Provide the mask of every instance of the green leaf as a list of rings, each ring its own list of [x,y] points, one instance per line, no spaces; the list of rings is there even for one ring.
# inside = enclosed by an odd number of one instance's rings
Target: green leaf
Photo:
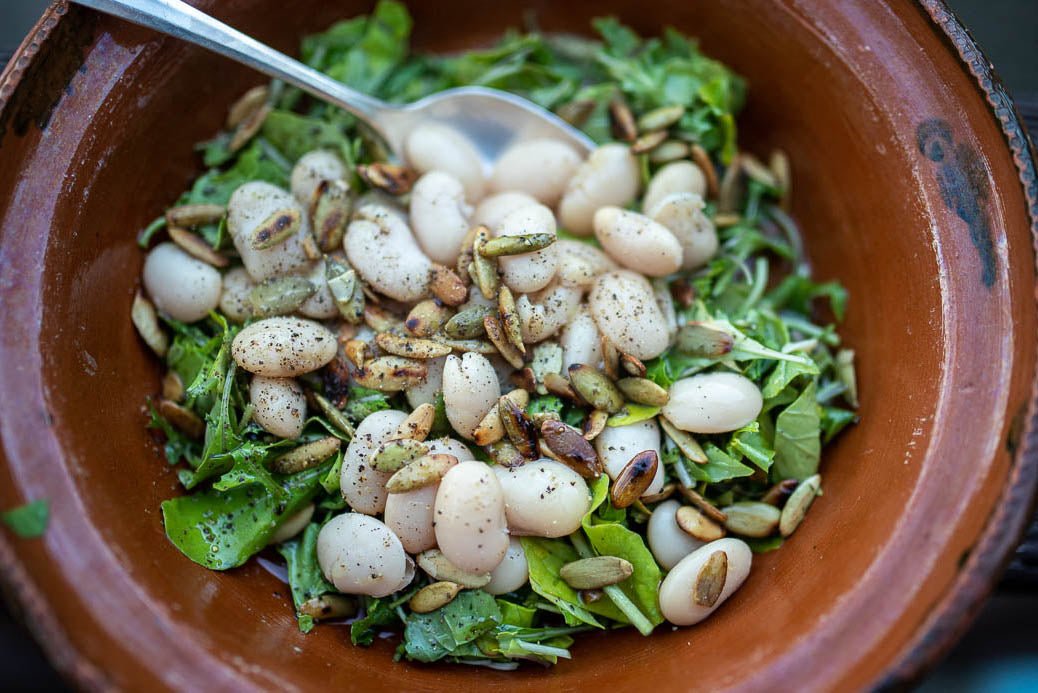
[[[840,432],[847,426],[857,420],[857,414],[853,411],[838,407],[830,406],[823,406],[821,416],[821,427],[823,435],[823,445],[827,444]]]
[[[704,481],[710,483],[717,483],[736,478],[746,477],[753,475],[753,469],[740,463],[737,459],[729,455],[712,443],[707,443],[702,447],[708,458],[708,463],[698,464],[682,458],[682,462],[692,478],[697,481]]]
[[[344,410],[348,417],[358,423],[374,412],[390,409],[391,405],[386,394],[380,391],[355,385],[350,387],[348,395],[348,402]]]
[[[255,181],[263,181],[284,187],[288,186],[288,172],[268,154],[264,150],[260,142],[255,140],[242,150],[234,164],[225,171],[212,169],[197,179],[191,189],[181,197],[177,204],[215,204],[226,205],[234,191],[246,182]]]
[[[611,427],[616,427],[623,426],[640,422],[653,418],[660,412],[660,407],[644,405],[631,402],[627,402],[618,412],[607,419],[607,425]]]
[[[0,520],[18,537],[28,539],[41,537],[47,528],[49,520],[49,502],[45,499],[39,499],[0,513]]]
[[[323,67],[329,76],[365,93],[380,95],[380,88],[391,73],[403,60],[407,53],[412,21],[406,9],[402,4],[389,0],[381,0],[365,23],[363,35],[339,57],[334,58]]]
[[[554,395],[540,395],[532,397],[527,408],[527,413],[531,415],[535,414],[551,412],[561,414],[565,405],[560,398]]]
[[[821,442],[820,438],[821,426],[818,406],[816,402],[816,383],[812,380],[795,401],[783,410],[776,419],[775,446],[776,456],[773,470],[776,479],[794,478],[802,480],[816,473],[819,465]]]
[[[495,629],[502,619],[502,614],[494,598],[481,590],[466,590],[459,593],[451,602],[437,610],[426,614],[412,613],[407,616],[404,632],[404,652],[409,659],[425,662],[436,661],[454,653],[461,647],[476,640],[479,636]]]
[[[356,620],[351,624],[350,633],[352,644],[362,646],[370,646],[378,633],[379,629],[394,625],[400,621],[398,608],[407,603],[420,588],[417,584],[405,592],[381,598],[364,597],[365,607],[365,616]]]
[[[765,472],[769,469],[775,456],[775,452],[762,433],[759,421],[754,421],[732,433],[728,446],[728,454],[735,453],[748,459],[755,465]]]
[[[533,625],[537,610],[533,608],[513,603],[503,599],[498,598],[496,601],[501,613],[501,623],[524,628],[528,628]]]
[[[562,566],[580,558],[575,549],[563,539],[550,539],[524,536],[520,538],[528,562],[531,586],[534,591],[559,608],[563,616],[568,624],[584,623],[599,628],[603,627],[591,611],[595,606],[599,612],[604,599],[587,605],[582,603],[576,591],[567,584],[560,576],[560,570]],[[623,621],[623,616],[609,603],[609,617]]]
[[[278,551],[286,560],[289,583],[297,613],[300,630],[305,633],[313,628],[313,618],[298,613],[298,609],[308,600],[326,594],[336,592],[335,587],[326,581],[317,561],[317,539],[321,526],[316,523],[310,523],[301,535],[278,545]]]
[[[305,116],[282,110],[274,110],[267,116],[262,129],[263,134],[289,161],[296,161],[305,154],[316,149],[329,149],[344,157],[351,149],[351,141],[339,124],[328,122],[319,118]]]
[[[773,536],[764,538],[754,538],[744,537],[742,538],[749,546],[752,552],[756,554],[761,554],[770,552],[779,549],[784,543],[784,539],[780,536]]]

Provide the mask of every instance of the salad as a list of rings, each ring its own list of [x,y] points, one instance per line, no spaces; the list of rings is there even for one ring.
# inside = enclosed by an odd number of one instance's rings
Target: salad
[[[383,0],[371,15],[344,21],[302,41],[302,60],[337,79],[389,101],[407,102],[449,87],[476,84],[512,91],[552,110],[591,136],[599,146],[586,158],[564,143],[545,139],[517,142],[486,173],[465,134],[432,122],[415,128],[396,161],[357,119],[277,82],[249,90],[232,106],[223,132],[198,146],[207,171],[138,238],[147,255],[131,319],[166,368],[161,395],[149,400],[150,422],[185,491],[161,504],[166,534],[186,557],[212,570],[233,570],[258,554],[282,562],[302,632],[321,622],[348,623],[352,643],[367,646],[384,630],[399,631],[397,656],[421,662],[450,661],[510,669],[525,661],[555,664],[583,631],[629,626],[648,636],[663,623],[691,626],[714,613],[749,577],[754,554],[778,549],[792,536],[821,490],[821,449],[857,417],[853,352],[842,347],[834,325],[846,312],[847,294],[839,284],[812,281],[796,224],[789,215],[790,162],[780,150],[763,160],[737,147],[735,116],[744,100],[744,81],[674,30],[646,40],[609,17],[592,22],[600,39],[511,31],[491,48],[444,56],[409,53],[410,16],[401,4]]]

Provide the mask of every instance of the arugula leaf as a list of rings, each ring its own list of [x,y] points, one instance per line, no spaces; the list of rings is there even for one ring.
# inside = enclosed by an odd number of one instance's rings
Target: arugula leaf
[[[277,550],[286,560],[289,583],[293,598],[300,630],[305,633],[309,632],[315,624],[312,617],[298,613],[298,609],[310,599],[330,593],[336,592],[334,586],[327,582],[317,562],[317,539],[321,526],[316,523],[310,523],[301,535],[280,544]]]
[[[816,400],[816,383],[812,380],[795,401],[783,410],[776,419],[775,444],[776,457],[773,471],[776,479],[796,478],[802,480],[817,472],[820,456],[821,443],[820,438],[821,426],[819,410]]]
[[[565,405],[558,396],[552,395],[540,395],[532,397],[527,408],[527,413],[531,415],[535,414],[551,412],[561,414]]]
[[[348,401],[344,410],[347,416],[358,423],[373,413],[391,408],[391,405],[386,394],[380,391],[363,387],[358,385],[352,385],[348,393]]]
[[[381,0],[376,6],[371,16],[364,21],[362,34],[358,36],[359,23],[345,22],[334,26],[335,35],[330,37],[316,36],[310,39],[311,51],[321,42],[331,39],[346,49],[336,52],[330,51],[321,69],[334,79],[368,94],[382,95],[381,87],[392,72],[403,60],[407,54],[412,22],[410,15],[401,3],[390,0]]]
[[[682,457],[681,461],[691,477],[697,481],[704,481],[710,483],[717,483],[736,478],[746,477],[753,475],[753,469],[741,463],[735,458],[725,452],[712,443],[703,444],[703,449],[707,456],[708,462],[704,464],[698,464]]]
[[[823,445],[827,444],[840,432],[847,426],[857,420],[857,414],[853,411],[838,407],[826,405],[821,408],[821,427],[823,436],[822,443]]]
[[[265,151],[259,141],[255,140],[242,150],[234,164],[224,171],[213,168],[197,179],[190,190],[181,197],[177,204],[215,204],[226,205],[234,191],[244,183],[252,181],[263,181],[284,187],[288,186],[288,172]]]
[[[150,401],[148,404],[149,418],[148,428],[161,431],[165,437],[164,450],[164,455],[169,465],[174,465],[181,461],[182,459],[193,466],[197,464],[197,457],[200,452],[199,445],[193,440],[174,427],[162,416],[158,412]]]
[[[0,520],[18,537],[28,539],[42,537],[49,523],[49,502],[45,499],[39,499],[0,513]]]
[[[784,543],[784,538],[780,536],[774,536],[763,538],[754,538],[744,537],[742,538],[749,546],[753,553],[758,554],[767,553],[779,549]]]
[[[763,471],[767,472],[771,465],[775,455],[775,451],[761,432],[761,427],[759,421],[754,421],[732,433],[728,446],[728,453],[733,456],[737,454],[742,456],[749,460]]]
[[[364,617],[356,620],[352,623],[350,628],[351,642],[355,645],[368,646],[372,644],[377,633],[378,629],[392,625],[400,621],[400,613],[399,608],[409,600],[421,588],[416,585],[402,593],[381,598],[365,597],[366,612]]]
[[[310,117],[283,110],[274,110],[267,116],[262,129],[263,134],[289,161],[296,161],[308,152],[318,149],[331,149],[348,161],[351,159],[352,143],[339,124],[333,123],[314,117]]]
[[[412,612],[407,618],[404,631],[404,652],[409,659],[425,662],[433,662],[455,653],[461,647],[476,640],[482,634],[494,630],[501,621],[502,615],[494,597],[481,590],[467,590],[460,593],[448,604],[430,613],[421,614]]]
[[[560,576],[561,566],[581,558],[575,549],[563,540],[524,536],[520,538],[528,563],[531,587],[537,593],[559,608],[567,624],[573,625],[583,623],[602,629],[602,625],[590,610],[602,611],[603,600],[586,605],[582,603],[576,591],[567,584]],[[623,615],[610,604],[609,618],[623,621]]]
[[[660,407],[644,405],[631,402],[627,402],[618,412],[607,419],[607,426],[614,427],[623,426],[640,422],[653,418],[660,412]]]
[[[536,609],[518,604],[499,598],[496,601],[501,613],[501,623],[505,625],[510,625],[525,628],[532,627],[534,622],[537,611]]]

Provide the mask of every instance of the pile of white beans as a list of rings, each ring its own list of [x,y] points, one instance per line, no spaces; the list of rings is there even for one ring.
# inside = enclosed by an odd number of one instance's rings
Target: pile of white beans
[[[696,164],[683,160],[662,165],[643,191],[639,163],[626,144],[603,144],[585,159],[563,142],[541,139],[516,143],[487,174],[465,135],[433,123],[413,130],[402,155],[419,176],[408,196],[395,198],[374,190],[356,198],[339,255],[398,318],[430,295],[430,278],[436,264],[454,268],[472,227],[484,225],[493,237],[566,232],[597,238],[597,245],[562,238],[540,250],[499,258],[500,282],[513,292],[528,363],[534,345],[553,341],[560,349],[560,373],[579,363],[601,368],[607,348],[643,361],[660,355],[672,344],[678,326],[670,293],[652,280],[704,265],[719,248],[716,229],[704,212],[706,177]],[[407,411],[381,410],[360,422],[342,460],[340,488],[351,510],[332,519],[319,532],[318,559],[326,578],[342,593],[383,596],[405,589],[414,578],[417,560],[435,580],[456,578],[495,594],[510,593],[528,582],[528,569],[519,536],[564,537],[577,530],[591,503],[587,480],[564,463],[541,456],[513,469],[476,461],[467,442],[512,385],[513,366],[499,356],[455,349],[455,353],[426,360],[424,377],[404,392],[411,407],[433,403],[441,392],[453,435],[424,442],[430,454],[449,455],[450,466],[438,481],[404,492],[387,492],[390,473],[377,470],[370,461],[379,446],[397,437]],[[216,309],[236,323],[250,320],[249,291],[266,279],[295,275],[308,279],[317,289],[293,314],[252,321],[235,337],[231,353],[238,366],[252,374],[250,394],[254,420],[272,435],[290,439],[300,436],[309,411],[301,377],[341,357],[344,339],[365,341],[371,354],[380,354],[371,326],[343,324],[326,280],[325,259],[308,252],[311,201],[322,181],[348,181],[351,171],[330,151],[313,151],[300,158],[291,175],[291,191],[261,181],[244,184],[233,193],[226,210],[227,228],[241,265],[222,272],[167,241],[150,250],[143,271],[144,288],[157,309],[180,321],[194,322]],[[731,537],[705,543],[684,532],[674,520],[680,502],[668,500],[656,506],[646,531],[650,550],[668,574],[658,590],[662,614],[674,624],[687,625],[704,619],[745,581],[752,557],[747,544]],[[762,396],[752,381],[734,373],[707,373],[673,382],[661,414],[681,432],[710,434],[735,430],[758,417]],[[661,426],[653,419],[603,429],[592,442],[605,472],[614,479],[638,452],[661,451]],[[720,551],[728,557],[722,591],[710,607],[697,604],[689,596],[707,559]],[[282,210],[295,210],[303,220],[297,233],[261,250],[251,240],[259,225]],[[275,538],[282,541],[304,527],[313,513],[312,505],[284,522]],[[470,285],[467,300],[455,309],[497,304]],[[662,462],[643,497],[658,495],[665,485]]]

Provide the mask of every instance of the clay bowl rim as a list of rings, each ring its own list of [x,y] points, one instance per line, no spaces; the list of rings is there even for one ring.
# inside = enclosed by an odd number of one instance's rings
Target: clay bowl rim
[[[1019,443],[1000,498],[952,585],[910,639],[912,644],[873,685],[879,689],[903,688],[934,667],[974,620],[980,606],[989,595],[1007,565],[1031,517],[1038,488],[1038,370],[1031,378],[1032,386]],[[1038,278],[1038,180],[1035,163],[1038,157],[1012,101],[989,62],[963,24],[942,0],[917,0],[946,45],[970,75],[995,118],[1012,155],[1027,203]],[[68,681],[92,691],[110,686],[108,677],[73,646],[57,616],[48,608],[47,599],[13,549],[10,534],[0,532],[0,586],[9,605],[23,619],[54,665]],[[9,105],[10,97],[52,46],[50,40],[61,21],[67,21],[67,1],[56,0],[44,12],[0,74],[0,116]]]

